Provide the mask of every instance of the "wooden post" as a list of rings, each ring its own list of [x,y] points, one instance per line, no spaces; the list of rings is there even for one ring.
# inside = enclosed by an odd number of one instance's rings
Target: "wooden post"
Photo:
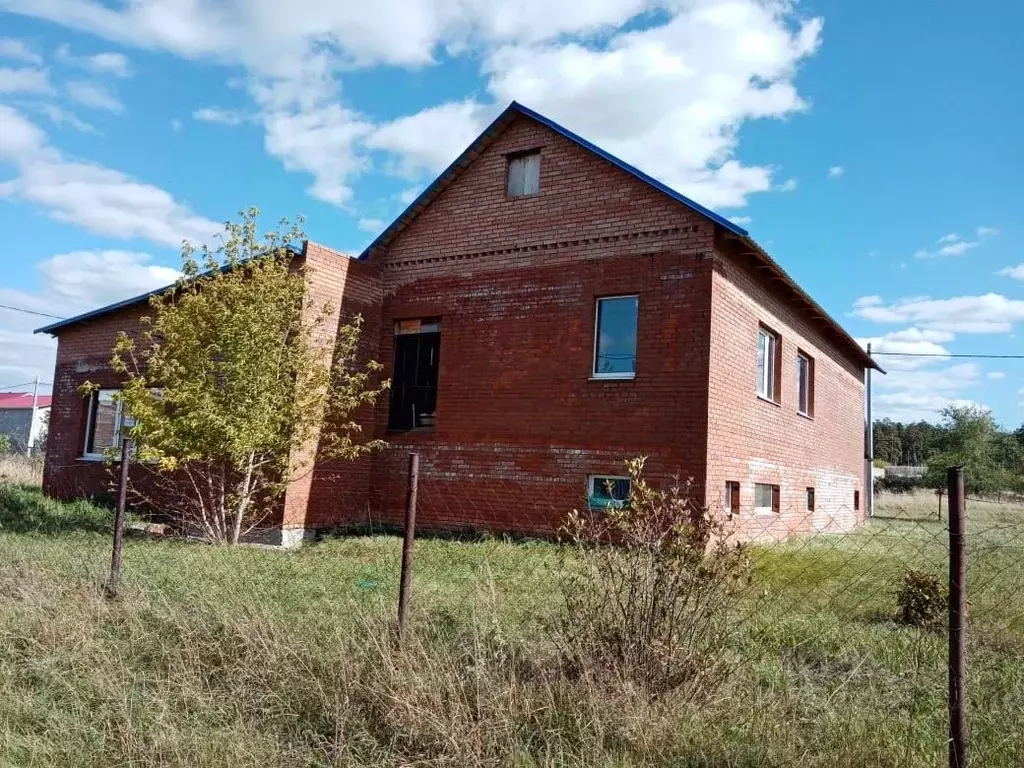
[[[965,515],[964,467],[956,466],[947,469],[949,533],[949,599],[948,666],[949,768],[963,768],[967,765],[966,742],[966,673],[967,669],[966,648],[967,599],[966,594],[966,568],[964,547]]]
[[[407,486],[403,548],[400,583],[398,615],[398,634],[400,640],[404,639],[408,624],[414,542],[418,479],[418,453],[410,453]]]
[[[119,482],[114,525],[114,536],[110,575],[108,586],[108,593],[112,595],[116,594],[120,579],[124,522],[131,450],[131,438],[124,437],[122,441],[121,463],[120,467]]]

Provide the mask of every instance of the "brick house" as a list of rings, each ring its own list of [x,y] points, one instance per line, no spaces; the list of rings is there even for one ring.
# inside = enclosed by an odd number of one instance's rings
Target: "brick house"
[[[798,530],[849,530],[863,514],[860,498],[867,469],[864,448],[864,373],[876,363],[740,228],[535,112],[513,103],[356,259],[309,242],[296,257],[306,263],[309,304],[331,303],[341,316],[364,315],[363,349],[384,363],[394,386],[365,420],[367,431],[385,437],[389,449],[354,463],[317,462],[314,472],[290,486],[278,515],[286,544],[319,527],[399,523],[404,499],[406,454],[420,453],[419,523],[426,528],[552,533],[570,508],[610,505],[629,490],[622,477],[625,458],[646,455],[649,478],[691,477],[700,499],[731,511],[746,536],[779,535]],[[107,389],[85,403],[76,389],[86,379],[117,388],[107,362],[117,330],[134,327],[146,307],[144,295],[39,329],[59,339],[44,486],[47,492],[61,497],[100,492],[108,480],[96,454],[115,437],[119,415]]]

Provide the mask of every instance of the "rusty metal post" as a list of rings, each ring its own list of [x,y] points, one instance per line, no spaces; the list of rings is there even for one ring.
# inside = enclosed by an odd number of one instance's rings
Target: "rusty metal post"
[[[966,632],[967,614],[965,545],[965,508],[964,467],[956,466],[947,469],[949,534],[949,603],[948,664],[949,768],[963,768],[967,765],[966,700]]]
[[[406,501],[404,534],[398,612],[398,630],[399,640],[404,639],[408,624],[412,569],[418,482],[418,468],[419,460],[418,453],[409,453],[409,462]]]
[[[131,452],[131,439],[126,437],[122,441],[122,447],[118,491],[115,514],[113,548],[111,562],[110,578],[107,587],[109,593],[114,594],[119,586],[122,554],[123,534],[130,460]]]

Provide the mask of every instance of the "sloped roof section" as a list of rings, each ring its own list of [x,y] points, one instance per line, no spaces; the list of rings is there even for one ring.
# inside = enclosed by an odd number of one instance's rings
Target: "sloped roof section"
[[[153,295],[159,295],[174,289],[176,284],[172,283],[139,295],[92,310],[48,325],[34,330],[35,334],[43,333],[54,335],[59,331],[67,326],[92,320],[131,306],[147,302]],[[301,250],[291,246],[287,247],[297,256],[305,255],[306,245],[312,241],[303,241]],[[342,252],[314,243],[313,244],[340,257],[348,257]],[[228,267],[222,267],[221,271],[225,271]]]
[[[749,254],[753,256],[794,294],[794,298],[816,318],[820,319],[857,360],[867,367],[882,370],[858,343],[805,292],[795,282],[750,236],[747,230],[687,197],[651,176],[562,126],[549,118],[513,101],[384,231],[365,248],[358,258],[365,261],[376,249],[386,246],[393,240],[477,159],[518,116],[530,118],[635,177],[716,224],[730,236],[739,239],[751,249]]]

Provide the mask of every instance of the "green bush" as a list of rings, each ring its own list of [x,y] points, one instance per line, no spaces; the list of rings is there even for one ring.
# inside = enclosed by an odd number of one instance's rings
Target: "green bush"
[[[903,582],[897,594],[897,602],[902,623],[912,626],[934,628],[940,626],[947,607],[947,595],[939,576],[931,572],[911,570],[904,575]]]

